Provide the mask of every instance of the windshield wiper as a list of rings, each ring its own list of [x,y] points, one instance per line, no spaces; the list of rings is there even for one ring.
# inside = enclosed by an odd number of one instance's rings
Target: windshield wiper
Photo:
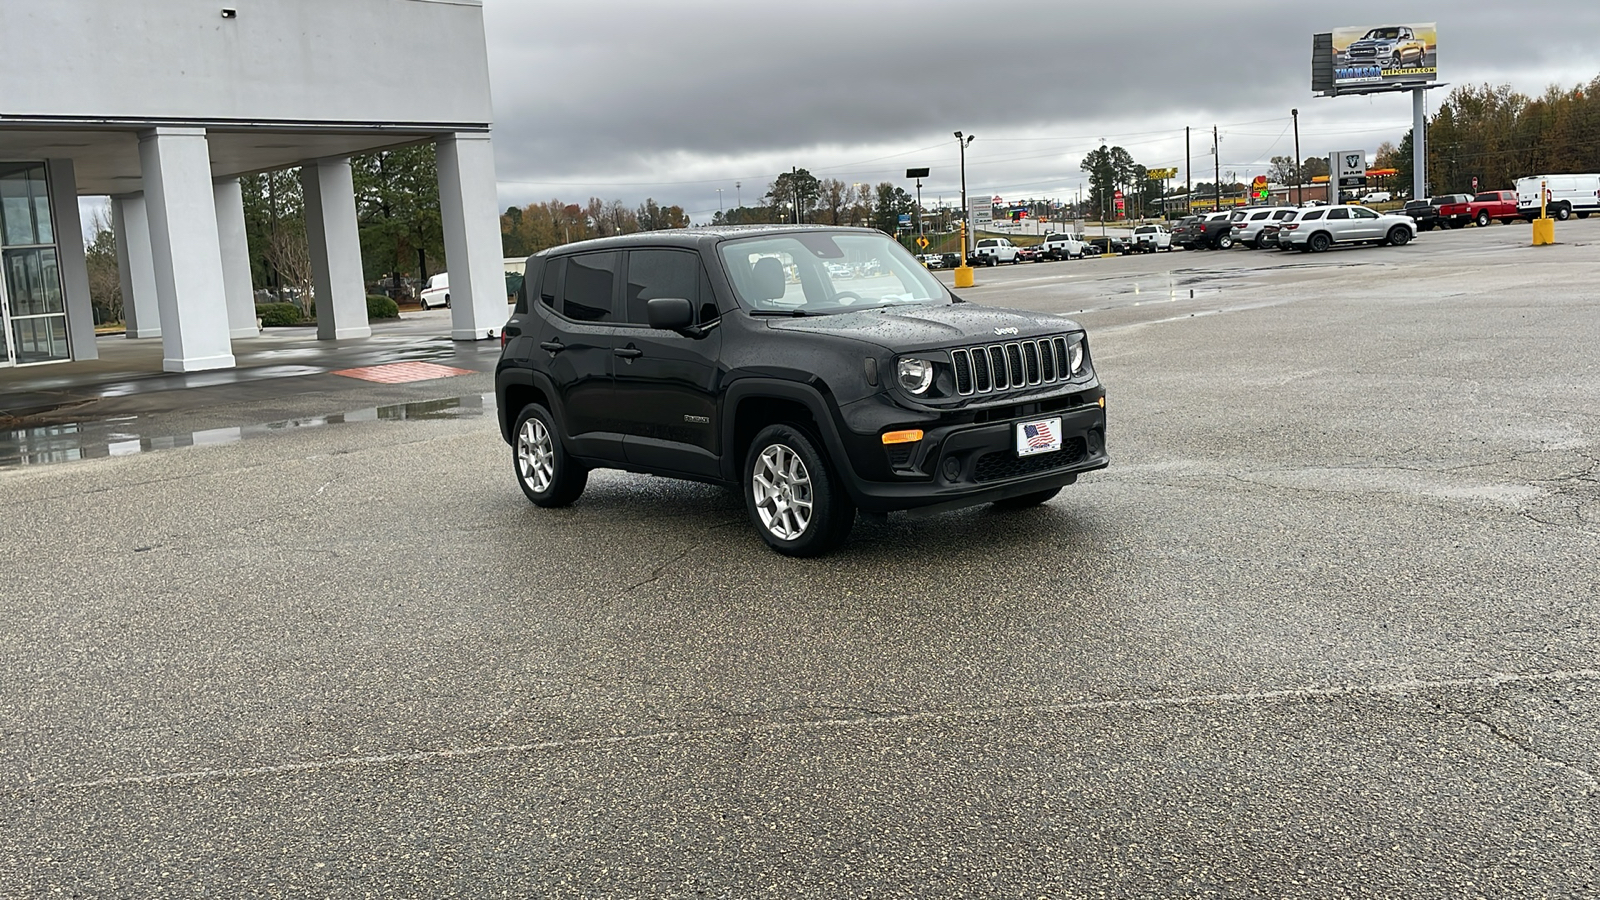
[[[804,317],[812,314],[802,309],[795,309],[793,310],[749,310],[750,314],[754,316],[797,317]]]

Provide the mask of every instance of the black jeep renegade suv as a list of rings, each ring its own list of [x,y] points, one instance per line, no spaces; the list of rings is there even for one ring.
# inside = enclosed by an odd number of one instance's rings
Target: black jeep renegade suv
[[[722,484],[742,490],[751,519],[769,546],[791,556],[817,555],[837,546],[849,532],[856,512],[933,511],[989,502],[1005,508],[1044,503],[1082,472],[1106,467],[1104,392],[1094,372],[1085,334],[1074,321],[1048,314],[978,307],[954,296],[893,239],[868,229],[767,226],[649,232],[555,247],[529,258],[523,287],[504,331],[496,384],[500,422],[522,490],[538,506],[565,506],[580,497],[590,468],[612,468]]]

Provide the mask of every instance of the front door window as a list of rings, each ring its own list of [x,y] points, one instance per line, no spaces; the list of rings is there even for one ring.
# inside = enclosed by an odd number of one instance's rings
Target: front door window
[[[0,163],[0,329],[4,329],[0,365],[26,364],[70,359],[66,311],[50,204],[45,164],[35,163]]]

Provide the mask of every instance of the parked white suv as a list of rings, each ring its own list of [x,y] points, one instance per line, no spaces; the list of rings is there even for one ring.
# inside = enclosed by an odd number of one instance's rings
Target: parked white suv
[[[1051,259],[1064,259],[1081,258],[1087,253],[1087,245],[1072,234],[1066,233],[1048,233],[1039,248],[1042,255]]]
[[[999,263],[1015,263],[1019,261],[1018,248],[1005,238],[986,238],[978,241],[973,254],[982,265],[993,266]]]
[[[1381,214],[1362,206],[1346,204],[1300,210],[1294,219],[1283,223],[1278,234],[1279,246],[1285,249],[1320,252],[1336,244],[1383,243],[1400,246],[1409,242],[1416,234],[1416,222],[1408,215]]]
[[[435,308],[448,308],[450,304],[448,273],[441,273],[431,276],[427,286],[420,292],[419,299],[421,305],[424,310]]]
[[[1234,240],[1254,249],[1261,249],[1261,242],[1263,231],[1267,226],[1279,226],[1284,222],[1294,218],[1298,210],[1292,207],[1258,207],[1235,210],[1231,215]]]

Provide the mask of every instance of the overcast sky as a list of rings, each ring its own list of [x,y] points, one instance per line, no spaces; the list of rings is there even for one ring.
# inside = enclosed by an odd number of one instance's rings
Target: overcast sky
[[[1410,94],[1315,99],[1308,88],[1311,35],[1344,26],[1438,22],[1440,80],[1452,84],[1504,83],[1532,95],[1553,84],[1567,88],[1600,75],[1600,0],[1344,0],[1338,3],[1241,0],[1107,2],[935,0],[586,0],[582,2],[484,1],[501,207],[553,199],[585,203],[590,197],[678,204],[699,224],[723,207],[754,203],[777,174],[796,166],[849,183],[892,181],[914,191],[906,167],[929,166],[922,193],[924,204],[959,203],[960,175],[955,129],[977,136],[965,153],[968,191],[1018,199],[1072,196],[1086,184],[1078,163],[1102,141],[1122,146],[1147,167],[1185,166],[1184,127],[1193,127],[1193,181],[1212,180],[1211,128],[1219,127],[1221,170],[1243,180],[1265,171],[1273,155],[1294,155],[1290,108],[1299,108],[1302,157],[1399,141],[1412,122]],[[1429,93],[1430,113],[1450,88]]]

